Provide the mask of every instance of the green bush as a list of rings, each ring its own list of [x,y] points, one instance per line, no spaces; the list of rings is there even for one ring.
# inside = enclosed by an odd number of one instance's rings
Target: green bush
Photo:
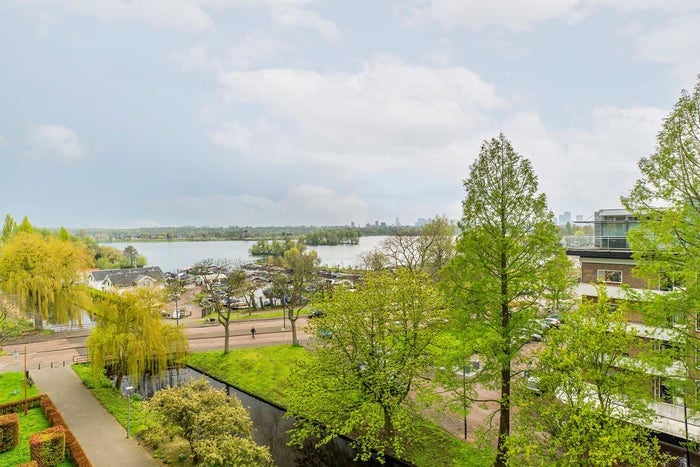
[[[19,418],[17,413],[11,413],[6,415],[0,416],[0,452],[5,452],[15,447],[19,444]]]
[[[53,467],[58,465],[64,460],[66,443],[65,434],[63,426],[58,425],[38,433],[31,435],[29,439],[30,443],[31,459],[37,462],[40,467]]]

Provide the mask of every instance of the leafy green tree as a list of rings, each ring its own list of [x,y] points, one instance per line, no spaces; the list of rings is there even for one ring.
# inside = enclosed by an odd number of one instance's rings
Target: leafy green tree
[[[136,260],[139,254],[136,248],[131,245],[129,245],[124,249],[123,254],[124,258],[126,258],[128,262],[130,267],[132,268],[136,265]]]
[[[389,263],[386,255],[379,249],[375,248],[362,254],[359,262],[362,269],[372,271],[378,272],[386,268]]]
[[[421,269],[432,277],[436,279],[442,269],[454,255],[455,249],[455,239],[456,225],[445,216],[437,216],[430,220],[426,225],[422,227],[419,239],[420,250],[422,253]]]
[[[299,345],[296,325],[301,311],[305,308],[309,300],[307,296],[311,287],[316,285],[317,279],[316,273],[320,260],[315,250],[303,252],[296,248],[292,248],[284,253],[281,263],[287,272],[276,275],[272,285],[274,295],[280,298],[286,316],[292,327],[292,345]]]
[[[545,286],[542,290],[541,297],[547,300],[547,301],[553,309],[558,310],[564,307],[564,301],[571,298],[574,287],[578,281],[578,277],[575,272],[573,262],[566,256],[560,255],[555,258],[552,263],[554,267],[548,269],[544,271],[544,282]]]
[[[2,230],[2,234],[0,238],[0,244],[10,239],[17,231],[18,227],[14,219],[11,215],[7,214],[5,218],[5,222],[4,222]]]
[[[415,235],[412,231],[399,232],[383,241],[380,247],[388,262],[395,267],[404,267],[410,270],[422,271],[437,279],[439,272],[447,263],[454,253],[454,247],[455,225],[445,217],[438,216],[421,228],[419,235]]]
[[[80,322],[83,311],[89,307],[89,295],[86,287],[81,282],[80,273],[88,268],[90,261],[89,253],[82,243],[59,239],[55,236],[46,236],[34,232],[27,219],[19,227],[18,233],[3,243],[0,252],[0,289],[16,301],[19,307],[34,318],[35,329],[39,330],[43,329],[43,319],[58,323]]]
[[[2,346],[5,341],[10,338],[19,337],[24,330],[26,330],[23,321],[18,319],[12,309],[12,305],[0,294],[0,351],[2,350]]]
[[[436,391],[440,394],[445,407],[451,412],[462,417],[464,439],[467,439],[469,430],[467,420],[472,404],[479,400],[476,385],[481,382],[481,366],[474,353],[474,346],[472,342],[466,341],[454,336],[460,336],[459,330],[455,332],[446,332],[437,343],[439,350],[436,356],[433,380],[436,386]]]
[[[644,427],[655,416],[649,404],[652,397],[645,369],[652,369],[654,361],[649,359],[650,346],[641,340],[634,329],[628,327],[625,306],[612,307],[604,285],[598,285],[598,301],[585,301],[577,308],[570,311],[558,331],[549,334],[546,345],[534,354],[533,359],[536,363],[530,374],[530,388],[524,392],[519,408],[517,427],[509,441],[510,465],[548,466],[617,465],[653,466],[664,465],[666,460],[660,453],[658,444]]]
[[[145,257],[139,254],[137,249],[131,245],[128,245],[124,250],[122,255],[124,260],[120,264],[120,268],[127,268],[142,267],[146,265],[147,261]]]
[[[248,413],[239,400],[211,387],[205,379],[201,378],[183,386],[169,388],[158,391],[148,403],[149,410],[155,420],[150,426],[154,429],[162,429],[170,426],[175,427],[177,433],[189,442],[195,464],[203,466],[222,466],[262,467],[275,465],[267,447],[257,445],[253,439],[252,422]]]
[[[229,353],[230,331],[230,321],[234,312],[232,304],[248,293],[248,282],[245,272],[228,260],[206,259],[198,262],[190,268],[190,274],[196,276],[201,286],[204,297],[201,305],[216,314],[217,321],[224,329],[224,354]]]
[[[105,245],[97,245],[94,251],[95,265],[100,269],[119,269],[125,261],[122,253],[119,249]]]
[[[400,456],[412,441],[416,410],[408,394],[420,392],[427,384],[426,378],[433,359],[429,357],[432,342],[446,326],[446,312],[443,298],[432,281],[425,276],[400,269],[395,276],[387,272],[376,274],[368,273],[355,292],[340,286],[330,298],[318,304],[324,312],[323,316],[309,321],[308,328],[316,337],[311,357],[308,362],[301,363],[291,391],[288,405],[289,415],[296,416],[292,440],[300,446],[307,437],[315,436],[322,445],[339,435],[353,436],[360,448],[359,458],[368,459],[373,449],[382,454],[388,450]]]
[[[511,399],[511,384],[516,372],[514,366],[535,325],[534,320],[537,310],[537,300],[546,286],[547,271],[559,267],[564,262],[557,260],[565,254],[544,195],[537,193],[537,180],[530,163],[513,149],[510,142],[502,135],[483,143],[479,156],[470,169],[470,176],[464,183],[467,195],[463,203],[463,217],[460,223],[461,232],[456,247],[457,253],[441,275],[445,286],[454,301],[464,332],[463,339],[477,343],[475,350],[484,360],[483,374],[489,376],[492,383],[500,392],[497,466],[505,465],[506,441],[510,431]]]
[[[664,328],[675,352],[676,364],[684,368],[684,375],[679,375],[679,389],[687,394],[695,393],[695,382],[700,376],[698,361],[700,345],[697,333],[697,312],[700,301],[700,285],[697,272],[700,267],[700,150],[700,78],[691,92],[684,90],[657,135],[657,147],[653,154],[640,160],[638,164],[641,174],[627,197],[622,198],[623,205],[639,221],[639,226],[628,233],[628,239],[637,266],[635,273],[647,279],[651,288],[662,288],[668,292],[661,294],[647,294],[639,299],[646,324]],[[700,410],[700,402],[694,398],[688,398],[684,401],[696,410]]]
[[[164,371],[172,364],[181,364],[188,348],[188,343],[182,328],[164,324],[161,319],[162,297],[161,291],[143,287],[132,290],[125,290],[119,294],[111,293],[96,293],[95,307],[94,311],[96,326],[88,338],[86,343],[93,371],[97,377],[107,365],[116,377],[116,387],[120,388],[124,376],[128,375],[133,381],[138,381],[144,373],[158,374]]]

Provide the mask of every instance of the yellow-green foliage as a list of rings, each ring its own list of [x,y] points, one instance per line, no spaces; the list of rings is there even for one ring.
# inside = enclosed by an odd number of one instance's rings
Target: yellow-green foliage
[[[0,416],[0,452],[5,452],[17,446],[19,442],[19,416],[15,413],[11,413],[6,415]]]
[[[79,273],[90,264],[89,252],[84,245],[54,236],[47,236],[29,231],[21,231],[3,244],[0,259],[0,276],[4,278],[0,283],[2,290],[15,297],[23,309],[29,314],[40,314],[43,319],[50,317],[57,322],[79,321],[82,311],[88,307],[89,299],[85,286],[80,285]]]
[[[57,465],[62,462],[65,456],[65,433],[62,425],[58,425],[30,436],[30,440],[31,458],[41,467],[52,467]]]
[[[155,374],[159,373],[167,368],[169,363],[178,362],[184,358],[188,349],[188,344],[182,328],[163,324],[160,315],[162,300],[161,292],[148,288],[141,288],[131,291],[126,291],[121,294],[105,294],[97,300],[95,311],[97,326],[86,342],[92,362],[93,371],[97,377],[106,365],[111,365],[116,374],[119,383],[125,374],[136,380],[147,370]]]
[[[252,422],[248,413],[237,398],[228,396],[223,391],[212,388],[204,377],[186,385],[158,391],[148,403],[148,407],[153,411],[155,419],[163,428],[176,427],[180,435],[190,442],[199,466],[222,466],[227,465],[264,467],[273,465],[271,455],[266,447],[256,445],[253,439]]]

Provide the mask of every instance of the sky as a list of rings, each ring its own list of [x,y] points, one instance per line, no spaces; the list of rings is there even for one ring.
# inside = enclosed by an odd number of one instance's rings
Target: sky
[[[696,0],[318,0],[4,0],[0,1],[0,213],[47,228],[121,228],[171,226],[361,225],[378,222],[409,224],[439,215],[459,220],[465,195],[463,183],[484,142],[503,132],[518,153],[530,160],[552,212],[590,219],[596,210],[617,207],[639,176],[638,161],[654,152],[657,131],[684,89],[693,89],[700,69],[700,3]]]

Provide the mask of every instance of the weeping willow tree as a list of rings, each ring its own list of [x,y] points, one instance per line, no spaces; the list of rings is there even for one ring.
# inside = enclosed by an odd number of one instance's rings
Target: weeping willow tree
[[[92,364],[92,371],[97,377],[108,364],[116,378],[116,387],[120,388],[124,376],[128,375],[133,380],[138,380],[144,373],[158,374],[164,371],[172,364],[179,364],[187,353],[188,343],[183,331],[183,327],[164,324],[161,319],[162,292],[149,288],[139,288],[117,294],[105,293],[97,296],[95,309],[96,327],[87,340],[87,347]]]
[[[73,241],[65,235],[44,234],[35,232],[26,219],[16,234],[9,236],[0,246],[0,289],[31,317],[33,315],[36,330],[43,330],[43,321],[48,320],[55,323],[80,323],[82,311],[89,307],[90,301],[86,286],[80,283],[80,272],[88,268],[90,261],[90,253],[83,244]]]

